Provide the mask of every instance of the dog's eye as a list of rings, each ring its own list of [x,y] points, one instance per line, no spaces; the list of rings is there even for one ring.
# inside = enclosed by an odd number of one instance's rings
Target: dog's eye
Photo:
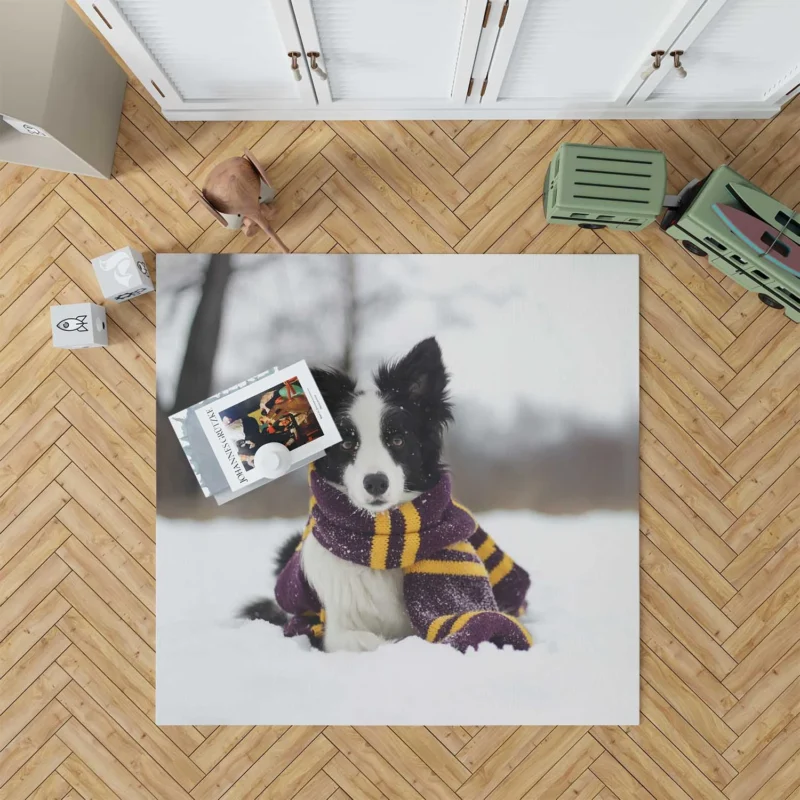
[[[402,447],[405,441],[403,437],[399,435],[394,435],[396,436],[391,437],[390,442],[391,446],[396,447]]]
[[[355,447],[355,440],[345,440],[340,443],[343,450],[353,450]]]

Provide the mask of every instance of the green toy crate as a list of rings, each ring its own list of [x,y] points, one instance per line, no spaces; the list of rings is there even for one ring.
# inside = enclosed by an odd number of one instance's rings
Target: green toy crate
[[[652,223],[661,212],[665,196],[667,175],[665,155],[659,151],[621,148],[565,143],[560,146],[547,171],[544,188],[544,204],[548,223],[571,224],[586,228],[599,228],[606,227],[625,230],[639,230]]]
[[[680,194],[678,207],[667,211],[659,225],[667,234],[681,242],[688,251],[699,256],[708,256],[710,263],[748,290],[757,292],[764,303],[776,308],[783,308],[790,319],[800,323],[800,277],[762,258],[734,233],[714,211],[712,207],[715,203],[726,204],[745,211],[737,196],[727,188],[730,183],[740,184],[761,190],[729,167],[723,166],[714,170],[701,182],[689,186]]]

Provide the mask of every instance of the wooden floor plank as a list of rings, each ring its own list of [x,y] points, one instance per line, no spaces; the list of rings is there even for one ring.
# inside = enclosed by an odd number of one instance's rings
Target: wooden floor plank
[[[65,238],[55,229],[51,228],[17,263],[14,269],[5,274],[0,281],[0,314],[4,313],[9,306],[28,288],[30,284],[40,276],[69,245]]]
[[[472,192],[508,157],[513,155],[517,149],[536,127],[538,123],[524,120],[509,120],[503,124],[455,174],[455,178],[468,190]]]
[[[114,646],[152,686],[155,682],[155,657],[151,646],[140,637],[115,613],[103,601],[78,575],[71,571],[58,585],[58,592],[66,600],[107,640],[114,643]]]
[[[796,352],[760,386],[723,426],[723,430],[734,442],[740,443],[775,409],[793,392],[800,382],[797,371],[800,366],[800,353]]]
[[[23,219],[3,241],[0,250],[0,275],[4,275],[33,247],[38,243],[70,208],[68,204],[57,194],[50,193],[30,214]]]
[[[175,164],[134,125],[126,116],[121,116],[117,145],[124,152],[164,190],[183,210],[188,212],[197,202],[197,188]]]
[[[642,500],[640,504],[640,528],[643,534],[649,538],[688,579],[714,603],[720,608],[736,594],[736,589],[706,561],[694,547],[682,536],[646,501]]]
[[[123,105],[123,113],[139,130],[148,139],[186,175],[197,166],[202,159],[200,155],[143,97],[134,87],[129,84],[125,94]]]
[[[154,796],[133,776],[121,764],[74,716],[59,730],[58,737],[73,753],[64,763],[69,765],[68,770],[59,773],[83,795],[83,791],[92,791],[99,797],[105,797],[109,791],[112,795],[120,798],[136,800],[155,800]],[[82,768],[81,764],[86,764],[86,769]]]
[[[392,151],[405,166],[443,202],[451,210],[465,200],[469,193],[445,168],[429,155],[425,149],[398,122],[382,120],[365,122],[366,127]],[[465,230],[459,226],[458,231]],[[384,168],[383,160],[380,167]]]
[[[502,200],[542,157],[542,153],[547,153],[568,133],[576,127],[572,121],[547,121],[537,126],[515,150],[513,154],[500,163],[472,192],[469,198],[456,209],[456,213],[466,225],[473,227]]]
[[[64,177],[62,173],[49,170],[36,170],[0,207],[0,244],[22,220],[48,196],[54,187],[58,185]]]
[[[725,649],[739,660],[756,644],[800,601],[800,595],[796,591],[800,583],[800,572],[798,574],[800,542],[796,533],[788,545],[766,564],[723,609],[728,616],[740,626],[724,644]]]
[[[122,511],[114,505],[113,501],[73,463],[58,475],[57,481],[80,506],[133,557],[151,575],[155,576],[155,548],[153,539],[144,532]]]
[[[4,203],[17,189],[31,177],[37,168],[25,165],[8,163],[0,167],[0,204]]]
[[[400,122],[404,128],[446,169],[453,175],[470,157],[448,136],[444,133],[440,125],[432,121],[420,120],[414,121],[409,120]]]
[[[726,787],[737,774],[735,769],[678,713],[674,710],[650,684],[643,682],[641,700],[642,704],[643,724],[651,725],[660,731],[668,741],[699,769],[700,773],[719,789]],[[658,749],[668,751],[669,764],[682,763],[673,751],[661,744]],[[645,751],[650,752],[651,748],[637,737],[635,729],[625,729]],[[708,789],[700,778],[700,796],[704,796]],[[692,774],[690,779],[694,785],[699,780]],[[647,733],[648,738],[652,738],[653,734],[650,729]],[[682,764],[683,770],[690,773],[685,764]],[[684,790],[689,791],[684,784]]]
[[[800,708],[800,678],[798,678],[744,730],[731,746],[723,754],[726,760],[741,773],[753,762],[761,752],[793,722]],[[758,769],[757,761],[753,768]]]
[[[177,784],[175,780],[147,751],[147,743],[134,738],[108,714],[106,710],[73,680],[59,695],[59,702],[77,720],[136,778],[157,797],[167,800],[189,800],[190,795]]]
[[[13,748],[10,753],[6,749],[16,741],[19,747],[25,747],[23,731],[32,726],[37,727],[36,718],[58,703],[54,698],[69,682],[69,676],[56,664],[51,664],[4,710],[0,718],[3,724],[1,729],[0,744],[3,749],[3,765],[5,766],[7,756],[12,762],[14,758]]]
[[[661,695],[668,698],[671,705],[719,752],[728,747],[736,738],[736,733],[690,689],[654,654],[645,646],[642,651],[642,676]]]

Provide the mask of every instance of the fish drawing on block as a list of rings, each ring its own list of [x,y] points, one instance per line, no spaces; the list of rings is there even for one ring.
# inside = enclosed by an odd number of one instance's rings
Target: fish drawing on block
[[[70,318],[66,318],[58,322],[56,327],[63,331],[72,332],[88,332],[88,326],[86,322],[87,317],[85,314]]]
[[[712,208],[725,223],[730,230],[747,244],[757,253],[779,267],[796,275],[800,275],[800,246],[761,219],[726,204],[713,204]]]

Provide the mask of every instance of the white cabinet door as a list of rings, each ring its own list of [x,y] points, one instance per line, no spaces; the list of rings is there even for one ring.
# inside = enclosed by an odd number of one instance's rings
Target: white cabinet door
[[[480,34],[486,0],[291,0],[307,61],[317,52],[316,64],[327,76],[327,80],[317,71],[311,75],[320,107],[396,109],[463,105]]]
[[[210,110],[315,107],[316,101],[305,63],[299,58],[297,72],[291,69],[290,51],[300,53],[301,47],[289,0],[78,0],[79,4],[155,98],[167,109],[189,111],[194,107]]]
[[[699,114],[710,104],[728,102],[782,102],[784,97],[793,93],[800,78],[800,0],[710,0],[697,16],[668,48],[672,51],[684,51],[680,59],[687,76],[683,79],[670,60],[636,94],[633,104],[676,104],[686,108],[696,107]]]
[[[505,24],[498,32],[496,47],[488,71],[481,105],[491,104],[498,107],[561,108],[579,107],[584,110],[594,104],[605,107],[611,104],[624,105],[642,83],[641,74],[651,59],[649,54],[674,38],[704,0],[675,0],[656,2],[637,0],[509,0]]]

